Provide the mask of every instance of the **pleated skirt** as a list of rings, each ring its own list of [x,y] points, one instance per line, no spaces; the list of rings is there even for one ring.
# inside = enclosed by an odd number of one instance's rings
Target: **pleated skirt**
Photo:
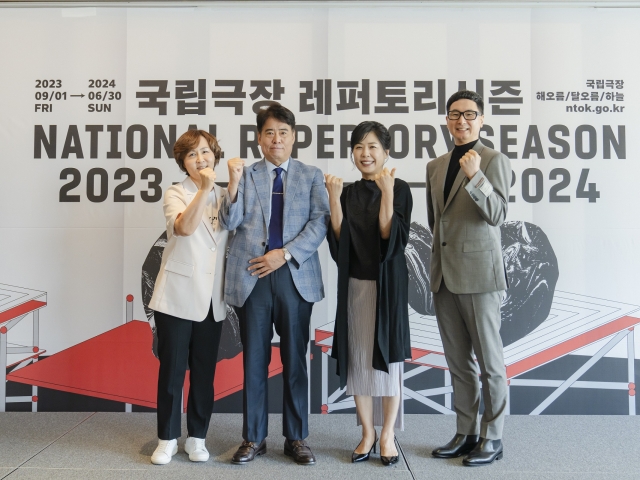
[[[389,373],[374,369],[372,365],[375,336],[375,329],[377,294],[376,281],[350,278],[348,296],[348,358],[347,395],[373,396],[374,426],[383,426],[382,396],[401,396],[398,414],[395,425],[397,429],[404,430],[402,388],[403,362],[389,363]],[[362,423],[358,417],[358,424]]]

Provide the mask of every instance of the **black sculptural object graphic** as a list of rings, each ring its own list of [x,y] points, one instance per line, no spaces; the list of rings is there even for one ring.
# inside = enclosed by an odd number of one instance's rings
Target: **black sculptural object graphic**
[[[433,238],[429,229],[413,221],[410,227],[409,241],[405,250],[405,254],[409,275],[409,287],[408,298],[410,306],[417,312],[423,315],[435,315],[435,310],[433,302],[433,295],[430,289],[430,263]]]
[[[546,235],[537,225],[520,221],[507,221],[501,227],[502,251],[509,283],[501,310],[502,317],[501,334],[505,346],[515,342],[537,328],[547,317],[550,311],[556,284],[559,277],[558,260]]]
[[[556,284],[559,276],[558,261],[549,240],[540,227],[527,222],[517,221],[507,221],[501,226],[502,254],[506,269],[509,285],[501,310],[502,315],[501,336],[505,347],[527,335],[545,321],[550,311]],[[433,303],[433,295],[430,289],[430,264],[433,235],[427,228],[413,221],[411,225],[409,240],[405,253],[409,275],[409,305],[418,313],[424,315],[436,315]]]
[[[142,287],[142,295],[145,312],[152,329],[153,335],[153,340],[152,351],[157,358],[157,336],[155,324],[151,323],[154,312],[148,306],[153,294],[156,278],[159,272],[162,259],[162,255],[167,243],[167,235],[165,231],[156,241],[150,250],[143,264],[141,277]],[[218,361],[222,359],[229,359],[233,358],[242,351],[239,329],[239,320],[234,309],[231,307],[227,306],[227,317],[223,324],[222,332],[218,355]]]

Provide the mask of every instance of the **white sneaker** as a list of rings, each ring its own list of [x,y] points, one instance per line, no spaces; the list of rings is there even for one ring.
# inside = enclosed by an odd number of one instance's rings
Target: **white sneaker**
[[[157,447],[151,457],[151,461],[153,464],[160,465],[168,464],[171,460],[173,455],[177,454],[177,438],[172,440],[160,440]]]
[[[187,437],[185,445],[185,452],[189,455],[189,459],[193,462],[206,462],[209,458],[209,453],[205,445],[205,439],[203,439],[192,437]]]

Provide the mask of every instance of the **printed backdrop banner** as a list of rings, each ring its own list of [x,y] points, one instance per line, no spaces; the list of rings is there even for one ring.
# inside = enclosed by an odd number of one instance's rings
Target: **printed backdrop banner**
[[[0,317],[0,409],[20,410],[127,409],[154,408],[158,361],[155,356],[153,312],[147,308],[166,239],[162,202],[164,189],[184,178],[171,155],[174,140],[188,128],[202,128],[216,134],[225,154],[215,173],[221,185],[227,182],[226,159],[239,156],[251,163],[261,158],[255,131],[255,111],[275,100],[294,111],[298,125],[294,157],[351,182],[360,178],[350,160],[349,139],[354,126],[365,119],[381,121],[394,137],[388,166],[411,185],[414,201],[411,237],[406,256],[409,268],[412,358],[405,363],[405,399],[407,412],[451,413],[451,383],[435,321],[429,283],[431,236],[427,226],[424,180],[426,163],[453,148],[444,117],[447,97],[461,88],[476,90],[486,99],[482,141],[510,157],[513,173],[507,222],[502,226],[503,254],[511,285],[504,299],[502,332],[510,389],[510,413],[570,413],[635,414],[636,324],[640,323],[638,284],[640,240],[638,126],[640,64],[629,57],[629,49],[640,43],[640,11],[633,9],[432,8],[384,5],[271,7],[253,5],[174,8],[0,8]],[[339,391],[330,354],[337,289],[336,269],[324,243],[320,249],[327,298],[314,306],[309,360],[311,412],[353,412],[354,402]],[[242,377],[237,317],[231,309],[225,325],[215,386],[217,411],[238,411]],[[280,388],[279,340],[274,336],[270,377],[275,389]]]

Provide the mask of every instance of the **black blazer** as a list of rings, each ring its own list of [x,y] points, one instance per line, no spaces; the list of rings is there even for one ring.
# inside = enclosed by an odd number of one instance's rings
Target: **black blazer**
[[[380,240],[380,265],[377,283],[377,307],[373,361],[373,369],[389,372],[389,363],[402,362],[411,356],[408,310],[408,272],[404,252],[408,242],[413,202],[409,185],[401,179],[395,179],[394,190],[394,210],[389,240]],[[345,203],[350,185],[343,190],[341,197],[343,217],[339,242],[335,236],[332,229],[329,225],[327,237],[331,255],[338,267],[337,308],[331,357],[337,360],[337,373],[340,377],[341,389],[346,385],[348,368],[348,317],[349,251],[350,242],[349,219]]]

